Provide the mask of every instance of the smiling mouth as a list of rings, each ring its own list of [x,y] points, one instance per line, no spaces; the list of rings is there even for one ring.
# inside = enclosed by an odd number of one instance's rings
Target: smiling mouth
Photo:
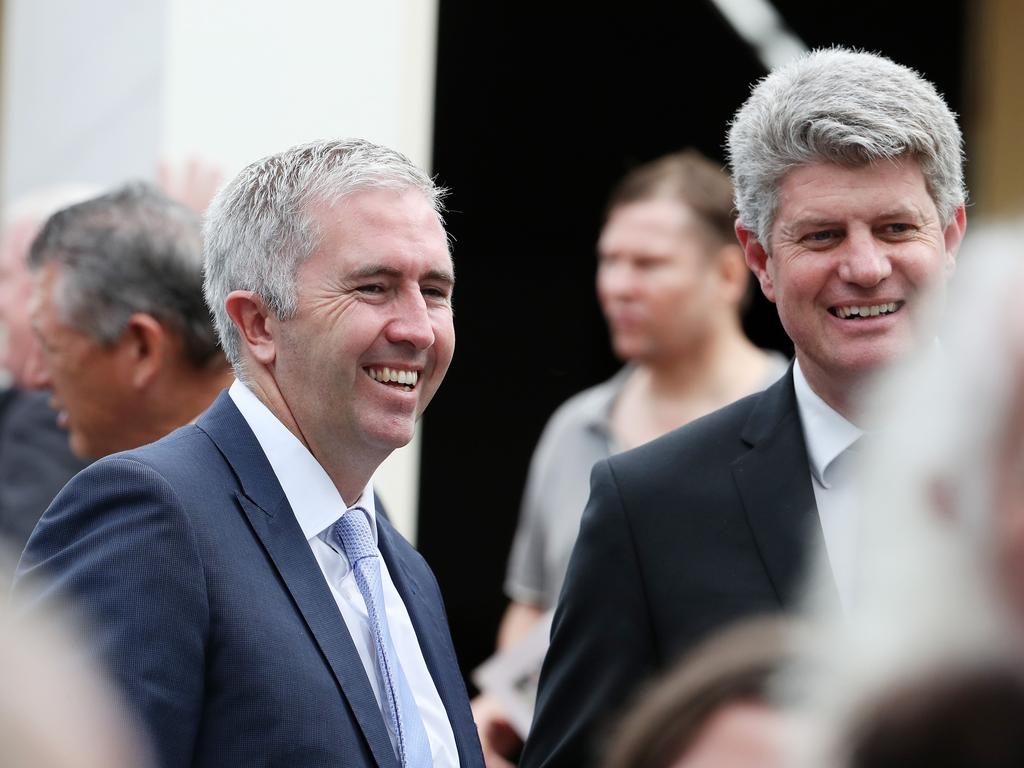
[[[828,310],[830,314],[841,319],[864,319],[892,314],[902,308],[905,302],[901,301],[887,303],[870,305],[831,307]]]
[[[384,385],[401,388],[405,391],[412,391],[416,387],[419,376],[419,371],[414,370],[396,369],[385,367],[378,368],[368,367],[363,369],[370,378]]]

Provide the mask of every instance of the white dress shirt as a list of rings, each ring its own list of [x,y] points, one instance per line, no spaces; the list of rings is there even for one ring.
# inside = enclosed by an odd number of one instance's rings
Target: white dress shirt
[[[328,535],[331,527],[351,507],[361,506],[366,512],[375,542],[378,538],[372,482],[351,505],[347,505],[325,471],[308,450],[245,385],[236,380],[229,389],[229,394],[257,438],[284,492],[336,602],[358,652],[397,754],[397,738],[382,702],[382,686],[365,604],[342,548],[331,541]],[[381,556],[380,566],[387,620],[395,649],[418,706],[428,737],[435,766],[459,766],[459,760],[454,735],[446,712],[427,667],[408,612],[391,578],[385,561]]]
[[[808,454],[813,491],[826,547],[828,559],[843,607],[849,609],[854,599],[854,576],[860,518],[858,507],[859,497],[854,476],[855,462],[850,454],[843,455],[865,432],[850,422],[830,406],[811,389],[797,360],[794,364],[794,387]]]

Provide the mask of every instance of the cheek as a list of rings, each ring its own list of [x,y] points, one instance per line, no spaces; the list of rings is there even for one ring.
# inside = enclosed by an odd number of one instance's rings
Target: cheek
[[[599,301],[603,304],[606,304],[616,296],[624,291],[625,283],[620,274],[616,275],[608,271],[599,271],[596,282],[596,290]]]
[[[455,337],[454,326],[450,317],[447,320],[435,328],[435,343],[437,363],[438,368],[443,372],[448,366],[453,358],[455,346]]]

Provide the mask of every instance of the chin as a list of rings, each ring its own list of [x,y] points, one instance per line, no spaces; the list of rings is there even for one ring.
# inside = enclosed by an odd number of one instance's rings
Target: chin
[[[642,358],[647,350],[647,346],[638,342],[626,340],[619,341],[613,339],[612,346],[613,352],[618,359],[622,361],[627,361],[636,360]]]
[[[411,422],[408,426],[404,425],[390,425],[383,429],[379,428],[368,431],[369,442],[388,452],[396,450],[403,447],[411,442],[415,435],[415,422]]]
[[[69,446],[73,454],[78,458],[84,460],[92,460],[98,458],[102,457],[97,455],[90,445],[88,440],[82,435],[76,432],[71,432],[68,437],[69,441]]]

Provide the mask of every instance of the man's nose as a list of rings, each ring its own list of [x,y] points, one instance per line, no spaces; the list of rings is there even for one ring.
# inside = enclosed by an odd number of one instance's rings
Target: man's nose
[[[396,304],[396,312],[394,317],[387,325],[385,336],[390,343],[407,343],[418,349],[426,349],[433,345],[435,339],[435,335],[430,313],[423,295],[417,291],[406,296]]]
[[[632,295],[635,291],[637,283],[635,271],[630,265],[620,262],[604,265],[599,268],[598,275],[598,292],[610,298],[623,298]]]
[[[845,282],[864,287],[874,287],[892,275],[892,266],[888,251],[889,245],[880,243],[868,232],[849,236],[844,246],[839,267],[839,276]]]

